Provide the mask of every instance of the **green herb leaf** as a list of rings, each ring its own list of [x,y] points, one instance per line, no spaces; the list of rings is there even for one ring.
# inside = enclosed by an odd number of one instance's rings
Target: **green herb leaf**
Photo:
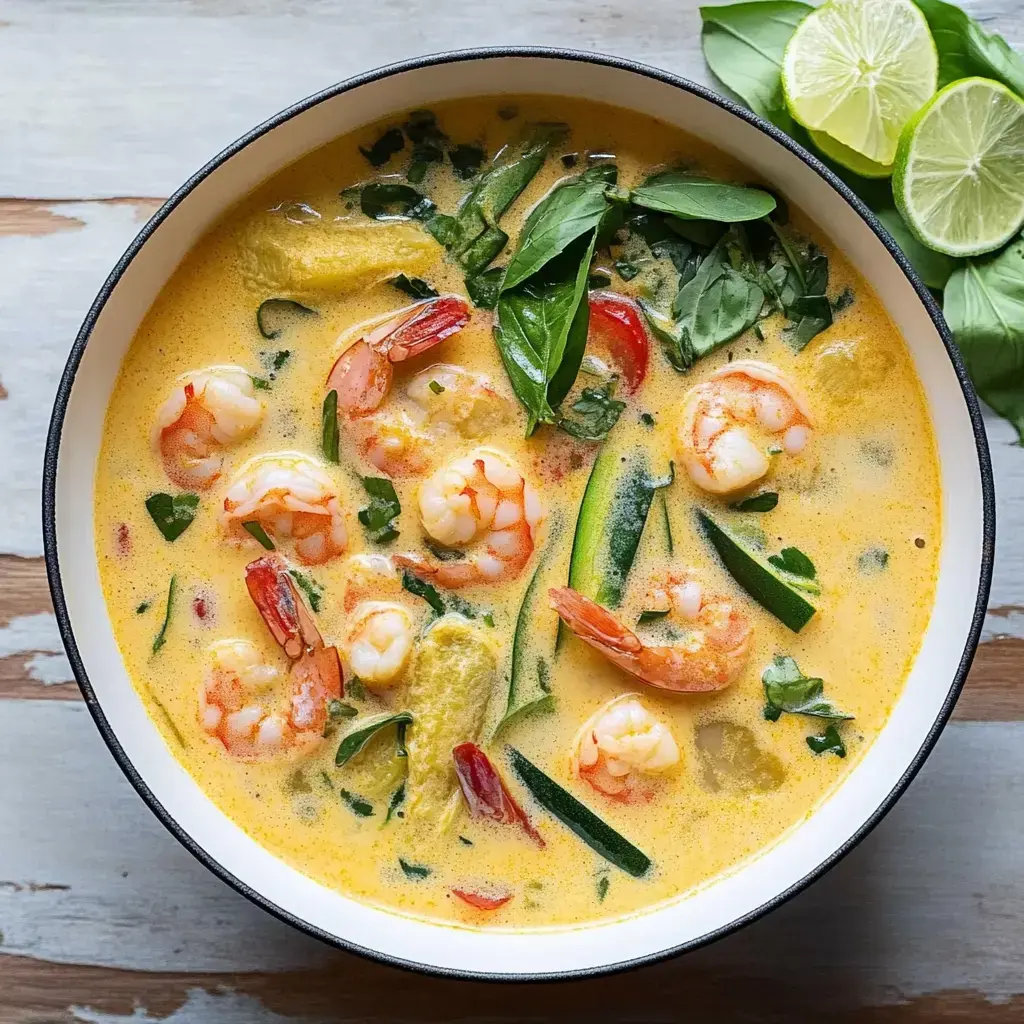
[[[795,351],[800,351],[819,333],[832,324],[832,307],[826,296],[829,272],[827,256],[812,244],[803,253],[771,219],[767,222],[775,234],[786,263],[776,262],[768,272],[761,275],[763,281],[774,293],[773,297],[781,306],[791,324],[782,334]]]
[[[624,281],[628,282],[634,279],[640,272],[640,267],[628,260],[620,259],[615,261],[614,265],[617,273]]]
[[[678,171],[665,171],[653,175],[631,193],[631,201],[638,205],[674,215],[681,218],[728,223],[756,220],[769,214],[776,208],[776,200],[770,193],[757,188],[721,182]]]
[[[341,798],[354,814],[360,817],[368,817],[373,815],[373,805],[360,796],[343,788],[338,791]]]
[[[199,503],[199,495],[192,493],[181,493],[173,496],[167,493],[159,492],[148,497],[144,503],[152,519],[166,540],[173,543],[191,524],[195,518]]]
[[[319,613],[323,591],[322,587],[307,573],[293,568],[288,570],[289,574],[304,593],[311,608],[314,613]]]
[[[327,711],[330,720],[337,721],[358,716],[358,710],[352,705],[337,699],[333,699],[328,702]]]
[[[401,511],[401,506],[392,482],[389,478],[362,477],[362,483],[371,499],[369,506],[359,510],[358,519],[366,530],[368,539],[379,544],[389,542],[400,534],[394,523]]]
[[[338,392],[332,389],[324,399],[322,411],[322,449],[325,459],[329,462],[337,465],[340,461],[340,443],[338,417]]]
[[[807,736],[806,741],[811,750],[818,755],[829,752],[835,753],[840,758],[846,758],[846,749],[838,730],[835,725],[829,725],[821,735]]]
[[[458,144],[449,151],[449,158],[456,174],[460,179],[468,180],[473,178],[479,174],[486,155],[483,147],[473,144]]]
[[[816,571],[813,562],[805,554],[795,547],[788,547],[782,549],[779,555],[773,555],[768,558],[768,562],[778,568],[792,575],[810,579],[816,579]]]
[[[578,415],[574,418],[562,417],[557,424],[565,432],[578,439],[590,441],[601,441],[607,438],[609,432],[617,422],[627,403],[612,398],[613,389],[610,384],[597,388],[584,388],[579,399],[573,403],[571,410]]]
[[[655,419],[652,414],[644,412],[640,414],[640,421],[645,427],[652,428],[655,424]]]
[[[473,842],[467,838],[461,835],[458,836],[460,842],[464,845],[469,846],[474,846]]]
[[[482,616],[483,621],[488,627],[492,628],[496,627],[492,613],[488,612]]]
[[[823,680],[819,678],[809,678],[804,676],[795,660],[789,656],[776,656],[771,664],[763,672],[762,681],[768,707],[774,711],[835,720],[848,720],[854,717],[837,709],[823,694]],[[779,716],[769,717],[766,709],[766,717],[774,721]]]
[[[403,570],[402,577],[402,585],[404,589],[416,596],[423,598],[438,616],[445,614],[445,606],[436,588],[430,584],[425,582],[408,570]]]
[[[404,802],[405,796],[405,782],[403,781],[391,795],[382,828],[389,823],[396,813],[399,806]]]
[[[834,313],[840,312],[853,305],[855,301],[855,296],[853,290],[847,285],[832,302],[832,308]]]
[[[348,696],[354,699],[362,701],[367,699],[368,694],[361,680],[356,676],[352,676],[345,684],[345,690]]]
[[[266,340],[275,340],[298,321],[318,315],[317,311],[291,299],[270,298],[263,301],[256,310],[256,321],[259,332]],[[289,353],[285,353],[285,360]],[[273,368],[279,369],[280,365]]]
[[[367,217],[383,221],[405,219],[427,220],[437,207],[431,200],[409,185],[396,181],[372,181],[360,188],[360,208]]]
[[[864,575],[872,575],[880,573],[887,568],[890,556],[888,551],[879,547],[872,547],[863,552],[857,559],[858,570]]]
[[[404,711],[396,713],[386,712],[365,720],[351,729],[341,740],[335,756],[335,765],[340,768],[359,753],[380,730],[392,725],[409,724],[414,720],[410,712]]]
[[[402,871],[409,879],[420,880],[427,877],[432,873],[430,868],[405,861],[402,857],[398,858]]]
[[[505,269],[501,267],[495,267],[473,277],[466,277],[465,286],[470,299],[478,308],[489,309],[494,309],[497,304]]]
[[[640,613],[637,621],[637,625],[641,625],[662,619],[670,614],[669,610],[645,610]]]
[[[263,526],[256,520],[246,521],[241,524],[245,530],[267,550],[275,550],[275,546],[273,542],[266,532]]]
[[[165,645],[167,632],[172,616],[176,594],[177,586],[177,580],[176,575],[172,575],[169,584],[164,618],[160,629],[152,643],[151,652],[154,656]]]
[[[406,144],[401,130],[397,128],[389,128],[369,147],[359,146],[359,151],[374,168],[380,167],[387,163],[391,157],[402,150]]]
[[[597,886],[597,897],[599,902],[603,902],[607,895],[610,885],[610,880],[607,875],[603,875],[598,879]]]
[[[144,614],[151,607],[151,603],[149,600],[145,600],[138,605],[136,609],[136,614],[139,615]]]
[[[767,702],[763,710],[763,718],[768,721],[773,722],[778,721],[783,712],[782,709]]]
[[[409,278],[405,273],[401,273],[387,282],[393,287],[415,299],[426,299],[438,296],[438,292],[426,282],[418,278]]]
[[[969,260],[949,278],[944,294],[943,312],[962,354],[968,370],[981,398],[1016,428],[1020,443],[1024,445],[1024,240],[1017,240],[997,255],[985,259]]]
[[[787,111],[781,84],[781,69],[784,49],[795,28],[813,8],[809,5],[791,0],[762,0],[721,6],[700,8],[703,23],[702,43],[705,60],[716,77],[755,112],[776,124],[786,132],[793,132],[793,122]]]
[[[752,512],[763,513],[771,511],[778,505],[779,495],[775,492],[763,492],[735,503],[731,506],[734,510],[742,512]]]
[[[259,377],[254,375],[250,375],[251,382],[255,390],[264,391],[269,391],[271,388],[271,384],[268,379]]]
[[[438,395],[442,394],[446,389],[437,380],[431,380],[427,383],[429,388],[433,394]]]

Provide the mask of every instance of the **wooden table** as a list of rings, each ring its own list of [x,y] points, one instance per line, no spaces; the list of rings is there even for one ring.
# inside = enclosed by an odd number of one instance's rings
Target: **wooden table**
[[[38,515],[42,446],[55,385],[80,321],[110,267],[152,212],[193,170],[243,131],[295,100],[361,70],[407,56],[456,47],[507,43],[561,45],[626,55],[705,82],[695,0],[650,0],[616,5],[603,0],[436,0],[428,5],[396,0],[155,0],[0,0],[0,483],[0,1023],[88,1021],[193,1024],[262,1024],[285,1021],[579,1020],[783,1022],[816,1011],[835,1021],[1024,1021],[1024,688],[1024,550],[1014,535],[1024,523],[1024,455],[1004,422],[988,418],[1000,514],[997,570],[984,638],[955,718],[911,790],[875,832],[825,879],[758,924],[706,950],[631,974],[582,983],[501,987],[421,978],[328,949],[263,914],[208,873],[165,832],[127,783],[92,726],[64,658],[45,584]],[[1014,42],[1024,43],[1024,0],[978,0],[965,6]]]

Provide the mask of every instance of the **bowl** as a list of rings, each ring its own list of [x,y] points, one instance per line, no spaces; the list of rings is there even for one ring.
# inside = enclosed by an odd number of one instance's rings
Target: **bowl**
[[[954,707],[979,639],[990,584],[994,538],[994,501],[991,468],[977,400],[938,308],[889,235],[842,181],[773,126],[709,91],[665,72],[610,57],[556,50],[512,48],[455,52],[392,65],[346,81],[291,107],[239,139],[186,182],[141,231],[102,287],[75,341],[57,393],[45,455],[43,513],[46,561],[57,620],[74,671],[99,730],[128,779],[174,836],[205,865],[252,901],[301,930],[341,947],[384,961],[439,974],[522,980],[595,974],[647,962],[702,945],[764,914],[820,876],[878,823],[919,770]],[[941,465],[943,535],[934,610],[905,688],[881,734],[824,803],[770,848],[695,891],[639,914],[583,927],[515,932],[440,925],[361,903],[322,886],[268,853],[221,812],[172,756],[128,679],[103,600],[93,538],[94,475],[107,401],[137,326],[185,253],[231,205],[278,170],[337,136],[401,110],[454,98],[504,93],[549,94],[603,101],[678,126],[737,158],[799,205],[845,253],[881,299],[909,346],[931,410]]]

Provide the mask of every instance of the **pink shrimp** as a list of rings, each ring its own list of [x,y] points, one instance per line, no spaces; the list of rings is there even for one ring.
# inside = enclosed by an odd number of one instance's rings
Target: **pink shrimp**
[[[705,598],[698,584],[686,583],[680,589],[680,602],[691,629],[677,646],[648,645],[607,610],[592,600],[567,587],[550,589],[551,605],[574,634],[597,650],[618,667],[652,686],[670,691],[695,693],[722,690],[735,680],[745,665],[749,652],[752,629],[745,615],[724,598]]]

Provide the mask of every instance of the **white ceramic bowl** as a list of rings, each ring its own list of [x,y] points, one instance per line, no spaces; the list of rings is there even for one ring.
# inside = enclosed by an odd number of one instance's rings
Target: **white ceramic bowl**
[[[128,778],[171,832],[208,867],[260,906],[313,935],[379,959],[440,973],[523,979],[596,973],[643,962],[703,944],[757,917],[806,885],[839,859],[883,816],[922,764],[952,710],[976,647],[989,591],[994,535],[994,505],[990,463],[976,399],[935,303],[878,222],[836,177],[772,126],[700,87],[650,68],[592,54],[516,49],[451,53],[384,68],[334,87],[287,110],[233,144],[187,182],[146,226],[116,266],[97,298],[75,342],[56,399],[46,454],[43,511],[47,566],[56,613],[72,665],[100,731]],[[94,474],[107,402],[119,368],[140,320],[185,253],[230,206],[264,180],[316,147],[391,112],[460,97],[506,93],[559,95],[603,101],[674,124],[737,158],[803,208],[848,257],[877,293],[909,344],[932,414],[941,462],[943,539],[936,602],[927,632],[906,686],[882,733],[829,799],[812,816],[759,856],[684,898],[647,912],[586,927],[517,932],[440,926],[365,905],[323,887],[271,855],[220,812],[174,758],[146,713],[125,671],[103,600],[93,542]]]

